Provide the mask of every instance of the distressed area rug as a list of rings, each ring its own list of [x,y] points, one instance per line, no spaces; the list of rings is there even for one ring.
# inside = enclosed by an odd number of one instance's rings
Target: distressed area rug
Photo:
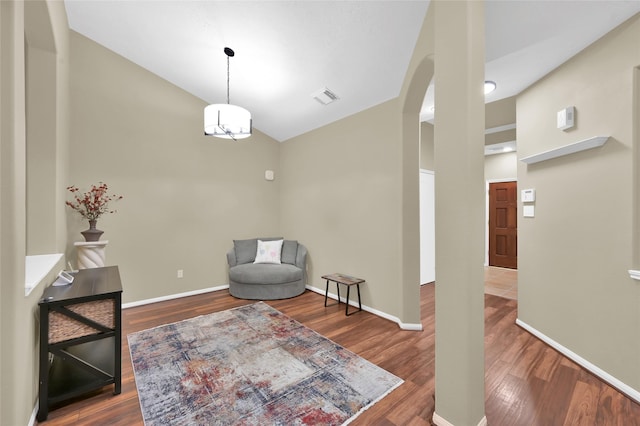
[[[403,382],[397,377],[322,336],[262,302],[129,334],[128,339],[142,413],[146,425],[337,425],[348,423]]]

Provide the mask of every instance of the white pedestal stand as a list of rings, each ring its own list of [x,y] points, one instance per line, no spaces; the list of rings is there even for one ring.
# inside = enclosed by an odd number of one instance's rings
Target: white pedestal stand
[[[105,248],[109,241],[96,241],[94,242],[75,242],[74,245],[77,250],[77,265],[78,269],[85,269],[101,267],[105,267]]]

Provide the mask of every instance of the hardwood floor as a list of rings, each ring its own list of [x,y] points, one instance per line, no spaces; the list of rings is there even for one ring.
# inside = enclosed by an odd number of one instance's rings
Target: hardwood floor
[[[562,425],[625,426],[640,425],[640,406],[523,330],[515,325],[517,301],[486,294],[485,299],[485,349],[486,393],[485,410],[489,426],[541,425],[546,426]],[[334,304],[324,308],[324,296],[308,291],[298,298],[267,302],[273,307],[387,370],[404,379],[405,383],[356,419],[353,425],[429,425],[433,409],[434,379],[434,284],[421,286],[422,332],[402,331],[396,324],[366,312],[360,312],[348,317],[344,316],[344,305]],[[73,403],[51,411],[45,425],[143,425],[127,343],[126,336],[123,340],[122,378],[122,394],[113,397],[111,386]],[[226,290],[207,294],[123,310],[123,335],[148,328],[253,302],[232,298]]]
[[[516,269],[511,269],[489,266],[485,266],[484,281],[485,293],[510,299],[517,300],[518,272]]]

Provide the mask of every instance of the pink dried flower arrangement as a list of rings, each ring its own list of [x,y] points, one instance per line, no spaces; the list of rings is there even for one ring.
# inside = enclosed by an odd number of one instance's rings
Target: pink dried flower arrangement
[[[67,186],[67,190],[74,194],[74,201],[66,201],[66,205],[79,213],[83,217],[91,221],[97,220],[102,215],[106,213],[115,213],[117,210],[108,210],[108,202],[120,200],[124,197],[120,195],[109,195],[107,192],[108,188],[107,184],[100,182],[99,185],[92,185],[90,191],[81,194],[76,186]]]

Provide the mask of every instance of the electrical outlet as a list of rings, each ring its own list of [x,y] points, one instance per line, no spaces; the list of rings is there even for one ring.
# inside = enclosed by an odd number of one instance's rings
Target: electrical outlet
[[[177,272],[177,278],[183,278],[183,271],[182,269],[178,269]]]

